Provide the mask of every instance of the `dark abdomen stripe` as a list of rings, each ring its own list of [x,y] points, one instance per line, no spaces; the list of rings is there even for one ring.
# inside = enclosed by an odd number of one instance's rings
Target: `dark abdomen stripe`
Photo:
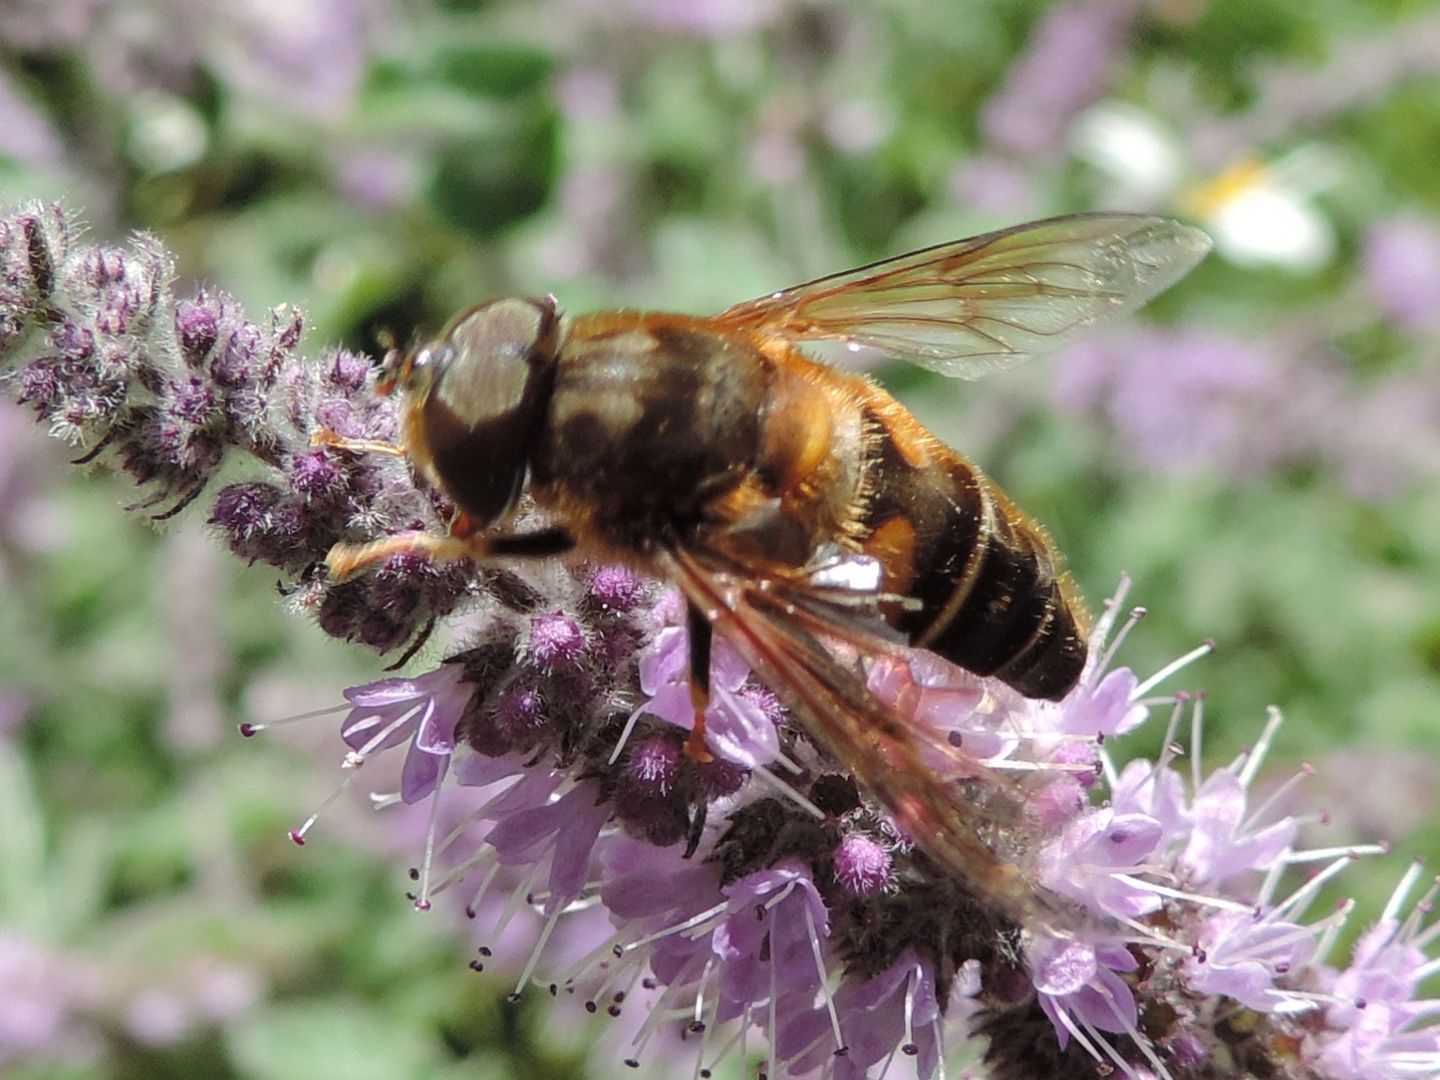
[[[1063,592],[1052,552],[1042,533],[1017,513],[959,456],[921,468],[909,464],[887,434],[882,434],[870,464],[870,493],[865,523],[872,534],[897,516],[915,528],[915,538],[909,562],[910,584],[906,591],[921,602],[921,609],[900,615],[898,625],[912,641],[977,674],[999,678],[1026,696],[1053,700],[1064,696],[1078,680],[1086,658],[1086,641]]]

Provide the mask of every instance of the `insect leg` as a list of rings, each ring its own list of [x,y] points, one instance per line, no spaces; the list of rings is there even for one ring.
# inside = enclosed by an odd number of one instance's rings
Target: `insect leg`
[[[566,530],[556,527],[548,527],[531,532],[474,537],[471,542],[483,548],[480,554],[493,556],[545,558],[567,553],[575,547],[575,540]]]
[[[324,446],[359,453],[372,453],[403,458],[408,455],[404,446],[379,440],[346,438],[326,427],[319,427],[312,433],[310,441],[312,446]]]
[[[473,556],[471,539],[444,536],[421,532],[410,532],[393,535],[364,544],[334,544],[324,560],[331,582],[342,582],[361,571],[378,565],[397,555],[420,554],[435,562],[449,562]]]
[[[692,760],[703,764],[713,759],[705,744],[705,713],[710,697],[710,673],[712,638],[712,625],[701,610],[690,603],[687,607],[687,625],[690,675],[689,686],[694,715],[694,726],[684,745],[684,754]]]
[[[574,547],[574,539],[562,528],[546,528],[527,533],[490,535],[474,534],[466,536],[442,535],[420,532],[401,533],[365,544],[335,544],[325,558],[330,579],[337,582],[345,580],[360,571],[380,564],[398,554],[420,554],[435,562],[448,562],[467,558],[478,561],[496,557],[526,557],[543,558],[565,553]]]

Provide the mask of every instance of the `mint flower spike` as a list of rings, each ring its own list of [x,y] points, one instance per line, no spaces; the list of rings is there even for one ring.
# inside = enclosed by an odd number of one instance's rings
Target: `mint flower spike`
[[[498,668],[494,640],[448,664],[469,696],[453,726],[455,768],[441,775],[431,798],[450,798],[478,784],[493,792],[458,831],[425,845],[429,896],[469,882],[471,912],[502,924],[527,905],[544,919],[517,983],[518,994],[545,968],[542,954],[568,912],[602,907],[615,929],[582,959],[538,984],[582,999],[588,1012],[646,1011],[626,1059],[640,1065],[677,1029],[688,1039],[701,1077],[740,1047],[744,1028],[766,1036],[766,1075],[870,1076],[896,1055],[912,1059],[918,1076],[939,1075],[947,1046],[978,1034],[988,1040],[987,1063],[996,1078],[1116,1074],[1155,1078],[1223,1075],[1228,1061],[1278,1076],[1318,1076],[1347,1054],[1370,1072],[1334,1067],[1333,1076],[1409,1076],[1405,1064],[1440,1050],[1428,1003],[1408,1004],[1429,967],[1423,951],[1440,932],[1380,930],[1354,970],[1336,971],[1323,962],[1351,907],[1306,919],[1320,888],[1377,847],[1301,848],[1299,819],[1275,811],[1281,796],[1306,780],[1307,768],[1257,806],[1248,797],[1281,719],[1274,710],[1254,747],[1226,768],[1178,771],[1180,726],[1189,721],[1194,750],[1204,741],[1204,695],[1153,696],[1154,683],[1115,667],[1104,638],[1128,634],[1143,611],[1118,626],[1124,585],[1097,626],[1094,665],[1071,696],[1058,704],[1029,701],[957,670],[938,675],[929,656],[915,656],[917,713],[937,714],[941,700],[957,711],[942,720],[971,736],[989,716],[991,752],[1036,776],[1034,822],[1008,841],[1031,866],[1037,883],[1093,914],[1076,925],[998,925],[923,858],[835,767],[826,765],[778,707],[765,713],[769,736],[738,740],[724,759],[699,767],[679,751],[689,716],[666,717],[683,691],[683,631],[674,594],[658,591],[620,616],[635,646],[604,708],[557,722],[538,713],[521,748],[493,741],[512,688],[556,677],[550,648],[531,649],[535,626],[517,626]],[[556,608],[577,624],[557,636],[587,651],[570,662],[593,673],[618,616],[595,595],[613,570],[575,575]],[[1115,738],[1143,722],[1156,705],[1169,704],[1166,750],[1158,762],[1113,763]],[[791,782],[820,818],[758,783],[747,763],[767,754],[800,770]],[[1367,1017],[1356,988],[1387,975],[1412,954],[1410,982],[1385,982],[1387,1027]],[[731,688],[716,713],[746,702],[747,674],[732,655],[717,664],[717,684]],[[1322,869],[1285,894],[1286,868],[1314,864]],[[375,721],[377,746],[415,745]],[[359,702],[390,684],[349,692]]]
[[[353,455],[315,441],[324,432],[392,442],[396,434],[395,404],[374,393],[373,363],[365,356],[330,348],[307,360],[298,351],[304,321],[297,311],[281,306],[260,322],[248,320],[230,297],[209,288],[176,295],[172,260],[154,237],[139,234],[122,246],[86,243],[73,215],[54,204],[34,204],[0,215],[0,386],[52,433],[79,451],[78,463],[96,463],[129,475],[139,490],[131,508],[165,521],[209,493],[208,522],[237,556],[277,568],[290,606],[313,617],[326,633],[388,653],[413,644],[433,622],[482,597],[522,606],[527,597],[508,586],[508,575],[475,575],[470,569],[397,558],[366,579],[335,585],[316,571],[332,544],[404,528],[441,528],[445,510],[416,488],[403,463],[376,455]],[[242,476],[221,486],[221,472]]]
[[[289,604],[331,634],[388,653],[411,647],[432,623],[468,608],[478,630],[432,671],[350,689],[341,723],[343,791],[376,756],[404,748],[397,791],[374,796],[377,807],[412,805],[425,814],[423,854],[411,872],[417,909],[452,890],[486,936],[471,967],[495,966],[529,912],[537,927],[515,960],[516,994],[538,985],[612,1017],[641,1018],[623,1054],[632,1065],[671,1055],[678,1035],[701,1078],[763,1036],[764,1075],[871,1077],[908,1058],[919,1077],[942,1075],[947,1049],[977,1036],[995,1080],[1112,1075],[1169,1080],[1255,1075],[1285,1080],[1389,1080],[1440,1075],[1440,1002],[1420,994],[1436,970],[1435,886],[1411,903],[1422,873],[1413,866],[1344,966],[1328,958],[1352,905],[1311,913],[1321,890],[1378,847],[1303,847],[1302,830],[1317,818],[1278,809],[1304,793],[1306,768],[1257,805],[1252,793],[1281,717],[1273,710],[1253,749],[1226,767],[1203,772],[1204,696],[1155,689],[1210,648],[1205,645],[1142,681],[1114,660],[1144,609],[1121,621],[1127,582],[1105,607],[1082,681],[1062,702],[1035,702],[920,653],[870,662],[869,688],[899,709],[925,745],[961,745],[978,768],[955,779],[956,796],[998,810],[984,840],[1035,887],[1040,902],[1016,912],[996,911],[941,871],[802,729],[775,695],[722,646],[713,664],[713,762],[696,763],[681,752],[690,715],[681,604],[674,592],[617,567],[549,566],[518,572],[397,557],[366,577],[335,586],[313,570],[332,544],[412,529],[441,530],[449,509],[393,458],[340,451],[318,436],[393,441],[395,403],[376,394],[370,360],[339,350],[299,355],[301,319],[286,308],[257,324],[213,289],[175,296],[169,255],[150,237],[115,246],[86,243],[63,209],[34,205],[0,216],[0,385],[82,458],[126,472],[141,490],[132,508],[162,519],[209,495],[208,520],[233,553],[278,569]],[[1159,759],[1116,764],[1117,743],[1154,713],[1169,715]],[[1177,737],[1188,722],[1190,767]],[[319,811],[293,833],[306,840]]]

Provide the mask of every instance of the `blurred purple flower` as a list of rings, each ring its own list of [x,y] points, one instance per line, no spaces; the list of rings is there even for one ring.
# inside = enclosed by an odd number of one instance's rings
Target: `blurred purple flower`
[[[951,175],[949,188],[951,196],[965,208],[978,213],[1001,215],[1022,213],[1035,202],[1035,185],[1029,172],[1017,162],[996,153],[984,153],[966,160]]]
[[[392,147],[369,145],[340,152],[336,157],[335,184],[340,194],[357,207],[372,213],[406,206],[419,185],[420,164],[404,153]]]
[[[87,33],[106,8],[113,6],[113,0],[10,0],[0,8],[0,39],[22,48],[40,50],[61,49],[74,44]]]
[[[1368,290],[1382,313],[1405,331],[1419,335],[1428,335],[1440,330],[1440,221],[1417,215],[1404,215],[1376,222],[1365,232],[1361,261]]]
[[[211,13],[219,25],[202,38],[229,84],[255,96],[320,119],[338,116],[350,107],[389,12],[387,0],[316,0],[300,5],[287,0],[256,0],[244,5],[217,5]]]
[[[1337,444],[1336,464],[1346,486],[1355,497],[1381,504],[1418,485],[1433,485],[1440,472],[1440,372],[1431,364],[1417,370],[1391,374],[1357,394],[1347,410],[1350,420],[1341,431]]]
[[[59,139],[47,120],[24,96],[14,80],[0,71],[0,157],[8,157],[26,165],[52,167],[60,163],[63,153]]]
[[[708,37],[723,37],[761,28],[775,21],[789,5],[790,0],[620,0],[568,0],[577,10],[599,13],[609,20],[623,19],[652,28],[680,31]]]
[[[141,1044],[153,1047],[169,1046],[193,1035],[199,1027],[223,1023],[245,1013],[263,999],[265,991],[263,980],[253,970],[204,955],[186,957],[174,969],[150,975],[138,986],[128,986],[114,995],[113,1005],[127,1034]]]
[[[79,965],[12,930],[0,929],[0,1065],[46,1052],[57,1054],[63,1051],[67,1034],[75,1033],[77,1016],[92,1003],[94,987]]]
[[[992,145],[1019,158],[1043,158],[1063,149],[1065,133],[1072,119],[1104,94],[1118,69],[1142,6],[1137,0],[1069,0],[1045,9],[1026,46],[1013,63],[1003,83],[981,108],[981,128]]]
[[[1291,336],[1300,340],[1261,342],[1194,325],[1169,328],[1150,328],[1079,343],[1064,350],[1054,388],[1055,403],[1064,410],[1099,414],[1122,446],[1141,467],[1164,472],[1212,471],[1248,478],[1295,462],[1329,465],[1356,496],[1380,502],[1440,474],[1440,378],[1430,369],[1388,375],[1365,386],[1343,372],[1335,356],[1300,327]]]
[[[1335,389],[1318,363],[1308,372],[1298,372],[1283,354],[1267,344],[1196,327],[1148,329],[1112,338],[1083,342],[1065,350],[1055,388],[1056,403],[1067,410],[1100,412],[1142,467],[1160,471],[1212,470],[1248,476],[1315,451],[1318,432],[1307,426],[1313,412],[1334,401]]]
[[[17,730],[24,721],[29,708],[28,698],[19,691],[0,685],[0,746]]]

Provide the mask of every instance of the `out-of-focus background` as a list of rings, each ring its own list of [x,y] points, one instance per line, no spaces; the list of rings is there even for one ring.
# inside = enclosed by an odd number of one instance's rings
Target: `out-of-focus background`
[[[1425,0],[1067,0],[852,0],[563,0],[508,4],[454,0],[8,0],[0,5],[0,202],[62,197],[105,239],[150,229],[177,253],[182,277],[231,290],[257,318],[272,304],[298,304],[309,316],[308,346],[338,341],[373,353],[386,330],[403,341],[485,295],[554,292],[566,308],[635,305],[703,312],[819,274],[1026,219],[1094,208],[1154,210],[1200,222],[1217,238],[1216,254],[1142,317],[1014,372],[957,384],[905,369],[878,372],[941,435],[981,464],[1052,530],[1094,607],[1128,571],[1149,614],[1121,655],[1143,675],[1209,637],[1219,650],[1176,681],[1207,690],[1207,753],[1224,761],[1254,738],[1272,702],[1286,712],[1273,767],[1278,782],[1304,760],[1317,768],[1303,798],[1328,810],[1334,843],[1390,837],[1402,853],[1436,851],[1440,681],[1440,18]],[[379,677],[381,662],[286,616],[265,571],[238,565],[208,539],[199,513],[159,533],[122,512],[124,480],[81,475],[18,407],[0,403],[0,1072],[21,1078],[355,1078],[615,1075],[624,1055],[574,1002],[502,1003],[509,982],[466,970],[474,936],[447,904],[421,918],[403,896],[423,822],[371,812],[358,789],[333,804],[303,850],[284,838],[335,786],[341,749],[333,717],[245,743],[234,725],[334,705],[344,687]],[[1399,854],[1347,877],[1373,910],[1403,865]],[[1118,751],[1153,754],[1157,731]]]

